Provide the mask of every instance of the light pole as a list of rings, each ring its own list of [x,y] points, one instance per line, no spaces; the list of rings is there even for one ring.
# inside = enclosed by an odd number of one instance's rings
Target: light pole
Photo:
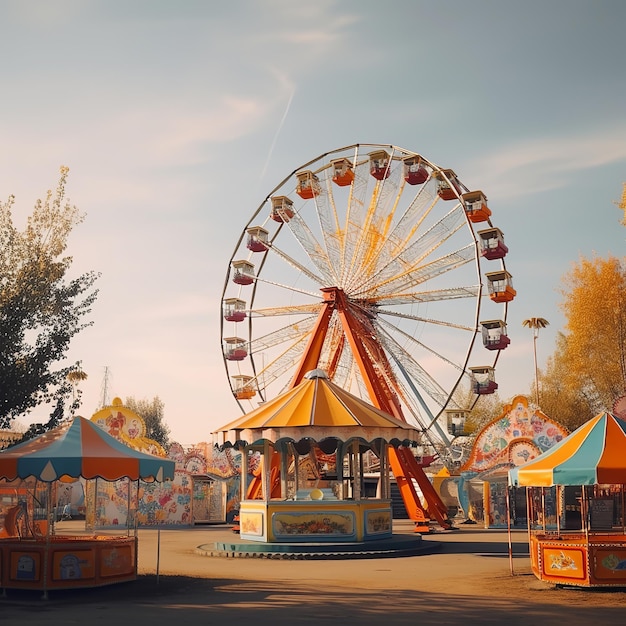
[[[539,405],[539,392],[538,377],[537,354],[536,344],[540,328],[548,327],[549,323],[546,319],[539,317],[534,317],[527,319],[522,322],[523,326],[533,329],[533,348],[534,360],[535,382],[535,394],[536,404]]]

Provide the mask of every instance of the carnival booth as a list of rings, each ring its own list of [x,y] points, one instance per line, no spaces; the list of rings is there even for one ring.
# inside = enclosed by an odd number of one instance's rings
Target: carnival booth
[[[137,579],[137,540],[136,531],[131,537],[129,525],[126,536],[58,536],[54,534],[54,492],[59,482],[71,481],[81,477],[85,479],[99,478],[110,481],[126,478],[130,480],[161,481],[173,478],[175,463],[170,460],[131,449],[106,433],[96,425],[83,417],[77,417],[36,438],[0,452],[0,477],[10,481],[31,478],[46,486],[46,516],[44,524],[34,524],[28,515],[31,509],[24,500],[5,513],[4,536],[0,538],[0,589],[16,588],[42,590],[46,597],[48,589],[66,589],[101,586]]]
[[[534,573],[540,580],[556,584],[592,587],[626,586],[626,528],[625,524],[626,446],[626,421],[610,413],[602,413],[583,425],[552,449],[527,463],[510,470],[509,481],[513,487],[527,487],[528,518],[531,565]]]
[[[268,543],[295,542],[358,542],[389,538],[392,534],[389,445],[410,453],[409,444],[419,438],[418,431],[351,394],[329,380],[324,372],[318,369],[308,373],[300,384],[235,421],[224,426],[213,434],[217,447],[231,446],[242,450],[241,476],[246,476],[252,452],[261,451],[261,462],[249,486],[243,480],[239,516],[240,535],[242,539]],[[364,477],[368,468],[375,468],[380,477],[375,492],[366,489]]]

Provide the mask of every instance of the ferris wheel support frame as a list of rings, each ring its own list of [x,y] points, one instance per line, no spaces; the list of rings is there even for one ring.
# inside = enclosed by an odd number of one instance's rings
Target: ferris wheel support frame
[[[371,360],[368,356],[368,352],[373,352],[377,345],[369,345],[366,338],[372,336],[374,329],[368,327],[366,322],[357,318],[352,310],[353,306],[349,302],[342,290],[335,287],[321,289],[324,296],[323,306],[318,316],[318,320],[312,332],[308,344],[289,387],[293,388],[301,382],[307,372],[318,367],[322,348],[328,332],[329,324],[333,311],[337,312],[343,330],[354,355],[355,361],[363,377],[372,404],[378,408],[385,411],[402,421],[406,420],[398,403],[394,401],[395,391],[390,388],[384,378],[377,373]],[[381,367],[389,364],[382,350],[375,350],[377,359]]]

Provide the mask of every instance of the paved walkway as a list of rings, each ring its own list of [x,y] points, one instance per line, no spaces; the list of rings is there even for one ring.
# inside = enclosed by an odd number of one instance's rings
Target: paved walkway
[[[9,592],[8,598],[0,600],[0,624],[38,626],[53,624],[123,625],[128,623],[184,626],[188,624],[244,624],[254,626],[274,626],[322,623],[367,626],[400,624],[423,625],[482,624],[582,626],[588,624],[623,624],[626,613],[626,594],[620,591],[564,590],[543,584],[530,573],[526,531],[513,530],[511,554],[506,531],[481,529],[474,526],[461,526],[458,531],[433,533],[422,540],[439,544],[439,550],[431,554],[393,558],[330,560],[277,560],[209,557],[198,553],[197,547],[232,537],[229,526],[208,526],[175,530],[139,530],[139,580],[103,588],[51,593],[46,602],[31,594]],[[411,522],[394,523],[394,533],[412,533]],[[59,534],[76,534],[75,521],[58,526]]]

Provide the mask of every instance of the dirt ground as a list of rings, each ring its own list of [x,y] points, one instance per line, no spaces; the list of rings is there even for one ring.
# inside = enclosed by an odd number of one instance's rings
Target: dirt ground
[[[460,526],[457,531],[433,533],[423,538],[437,551],[417,556],[390,558],[332,560],[300,560],[210,557],[196,552],[196,548],[221,540],[236,541],[228,526],[212,526],[181,530],[139,530],[139,577],[136,581],[95,589],[50,592],[45,601],[40,593],[11,590],[0,601],[0,625],[44,625],[167,625],[250,623],[256,626],[329,623],[366,626],[400,624],[470,625],[474,624],[543,625],[624,624],[626,617],[626,590],[560,588],[540,582],[530,572],[526,532],[512,531],[512,557],[510,557],[507,531],[478,529],[474,526]],[[410,523],[397,522],[393,532],[413,532]]]

